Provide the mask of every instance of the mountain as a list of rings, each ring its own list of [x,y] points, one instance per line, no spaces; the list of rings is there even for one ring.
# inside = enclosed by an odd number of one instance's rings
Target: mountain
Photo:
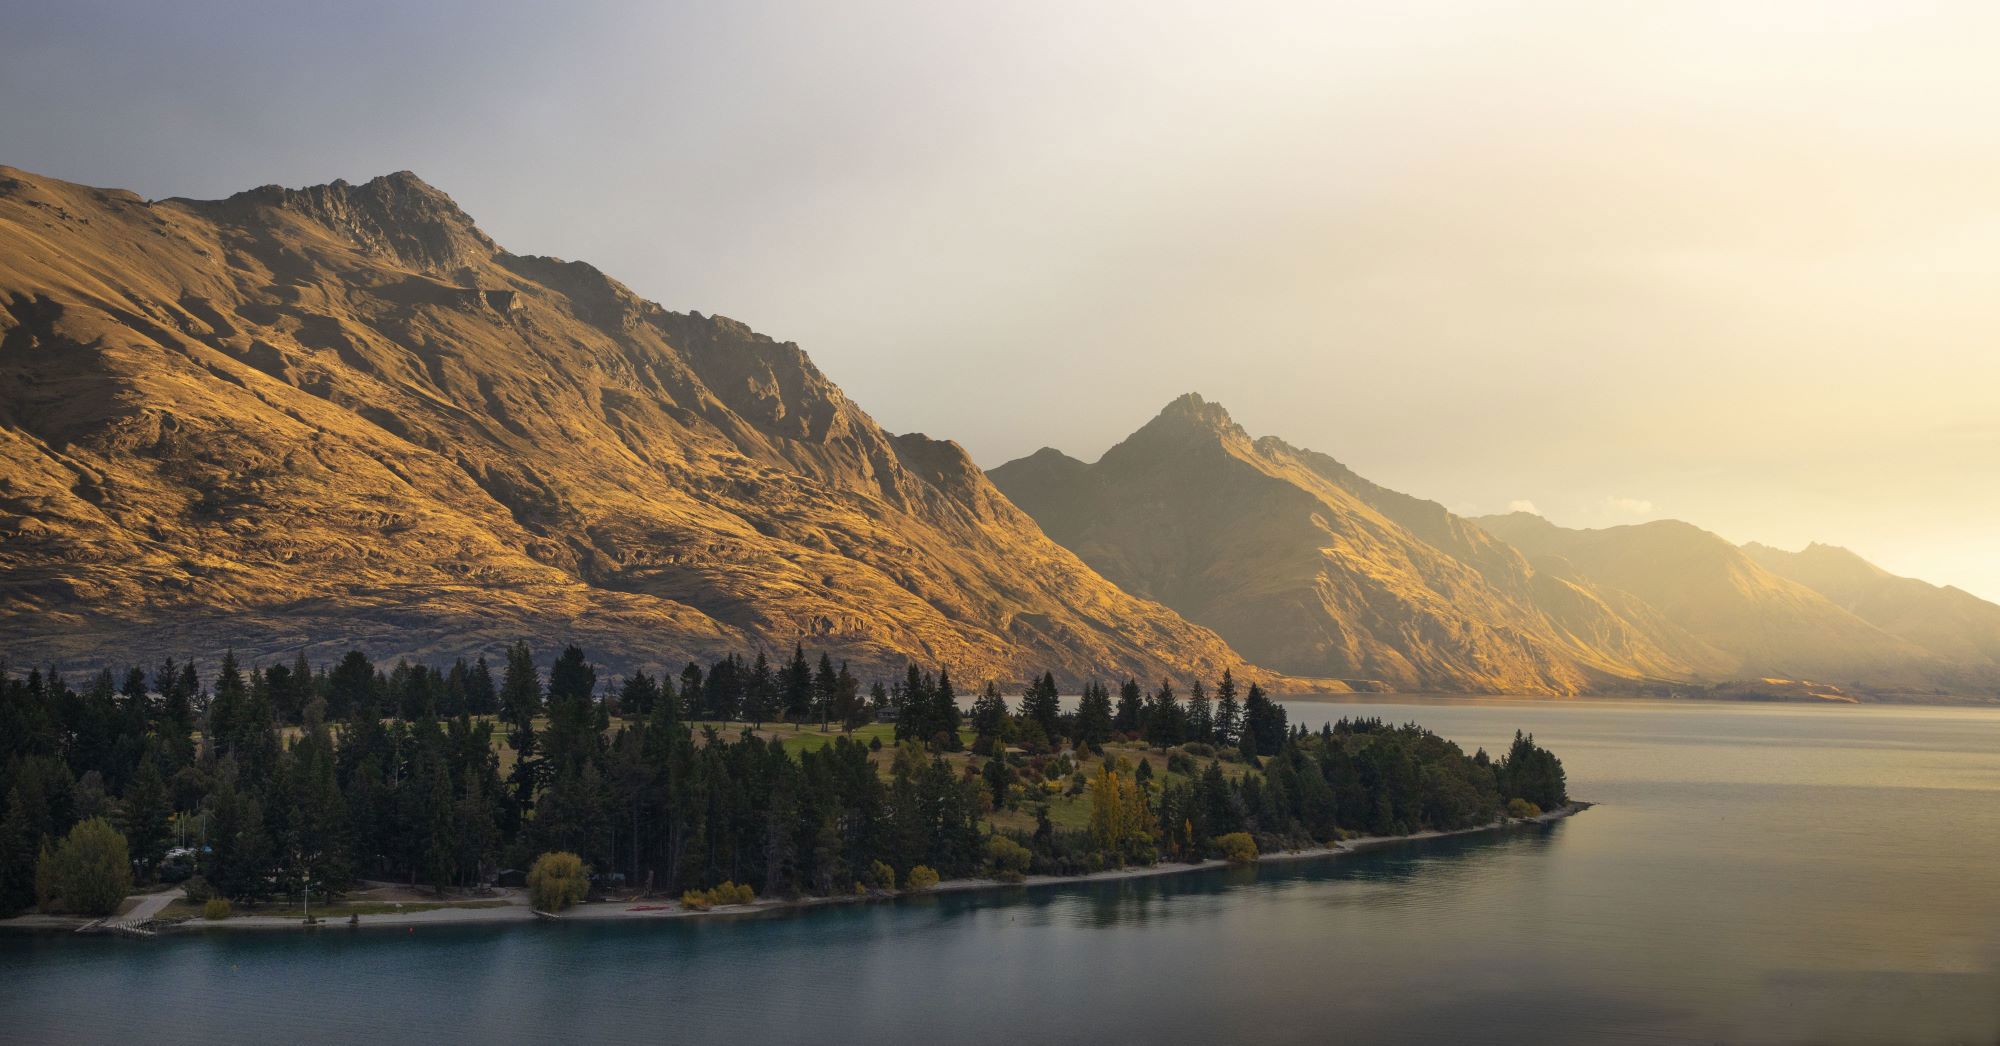
[[[1798,552],[1788,552],[1757,543],[1744,544],[1743,552],[1763,568],[1814,590],[1834,604],[1890,634],[1914,644],[1940,658],[1971,665],[2000,666],[2000,607],[1953,586],[1940,587],[1915,579],[1894,575],[1844,548],[1815,543]]]
[[[1049,448],[990,470],[994,483],[1053,536],[1114,582],[1213,628],[1253,662],[1289,673],[1330,676],[1406,690],[1492,691],[1566,694],[1637,680],[1686,677],[1715,664],[1718,654],[1618,593],[1608,599],[1585,582],[1541,574],[1513,549],[1437,505],[1371,484],[1331,458],[1272,438],[1252,439],[1221,407],[1192,394],[1172,402],[1153,420],[1089,465]]]
[[[1683,522],[1668,520],[1596,530],[1575,530],[1557,526],[1537,516],[1519,512],[1476,520],[1490,533],[1527,554],[1541,569],[1589,580],[1601,588],[1627,593],[1655,609],[1670,622],[1730,657],[1721,676],[1806,678],[1843,683],[1857,681],[1876,686],[1922,686],[1937,681],[1941,669],[1934,654],[1908,639],[1887,631],[1803,583],[1760,565],[1759,558],[1714,534]]]
[[[880,673],[913,658],[945,662],[965,677],[1021,678],[1049,667],[1071,681],[1094,673],[1209,674],[1249,668],[1220,638],[1160,605],[1125,593],[1041,533],[952,442],[885,432],[793,346],[723,317],[665,311],[586,264],[505,252],[445,195],[409,173],[294,190],[266,186],[217,201],[143,199],[0,167],[0,623],[11,657],[88,665],[235,649],[255,659],[306,652],[322,660],[353,643],[379,657],[485,653],[517,638],[579,642],[607,667],[660,666],[758,644],[782,652],[801,640]]]

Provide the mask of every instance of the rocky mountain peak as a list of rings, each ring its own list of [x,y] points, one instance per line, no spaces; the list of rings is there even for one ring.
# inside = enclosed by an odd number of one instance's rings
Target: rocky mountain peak
[[[449,272],[490,259],[499,248],[448,195],[407,170],[379,176],[357,185],[343,180],[296,189],[269,185],[239,193],[222,202],[226,205],[259,205],[287,209],[322,225],[366,250],[389,256],[405,267],[432,272]]]
[[[1227,433],[1240,433],[1244,431],[1235,422],[1227,410],[1219,403],[1206,400],[1199,393],[1189,392],[1171,401],[1161,412],[1158,418],[1183,425],[1201,427]]]
[[[1234,444],[1249,445],[1249,435],[1231,417],[1225,408],[1194,393],[1187,393],[1173,400],[1152,420],[1107,452],[1106,460],[1137,453],[1147,456],[1213,450]]]

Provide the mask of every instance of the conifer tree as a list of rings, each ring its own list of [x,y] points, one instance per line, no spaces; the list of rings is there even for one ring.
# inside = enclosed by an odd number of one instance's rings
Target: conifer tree
[[[682,717],[688,719],[698,719],[703,717],[705,710],[703,705],[705,684],[704,675],[697,662],[690,661],[682,671],[679,693],[679,710]]]
[[[727,654],[711,666],[704,688],[703,704],[709,716],[720,719],[726,724],[735,720],[741,712],[749,669],[738,653]]]
[[[1215,693],[1214,735],[1213,743],[1220,747],[1229,747],[1235,745],[1241,722],[1241,713],[1238,701],[1236,684],[1231,671],[1226,667]]]
[[[131,743],[135,743],[152,729],[156,720],[156,710],[150,698],[146,682],[146,674],[143,669],[135,666],[128,669],[120,689],[120,707],[121,721],[118,732]]]
[[[497,691],[491,669],[485,657],[481,655],[473,662],[468,671],[466,681],[466,711],[472,715],[479,716],[495,714],[498,710]]]
[[[515,752],[515,762],[508,778],[516,816],[532,808],[540,776],[540,761],[537,755],[538,739],[534,721],[542,709],[542,694],[540,678],[530,648],[523,640],[509,648],[500,696],[501,715],[508,725],[508,742]]]
[[[548,685],[548,728],[542,742],[550,773],[559,775],[579,769],[584,762],[594,760],[603,750],[594,697],[596,674],[580,647],[570,643],[553,663]]]
[[[1113,726],[1113,717],[1110,697],[1107,687],[1094,680],[1086,686],[1079,705],[1076,722],[1076,741],[1080,747],[1099,748],[1110,739]]]
[[[795,645],[794,656],[784,672],[783,681],[785,716],[795,725],[811,719],[813,698],[812,673],[801,645]]]
[[[836,675],[835,714],[841,723],[844,731],[851,735],[852,731],[868,722],[869,716],[867,705],[861,694],[859,681],[850,671],[847,663],[843,660]]]
[[[165,782],[160,773],[156,756],[150,744],[141,758],[121,805],[121,826],[132,858],[149,876],[164,855],[168,842],[168,824],[172,809]]]
[[[962,717],[950,678],[948,668],[941,667],[931,694],[930,711],[927,717],[933,737],[942,737],[944,750],[957,751],[963,747],[958,732]]]
[[[343,720],[376,707],[374,690],[376,679],[375,667],[360,650],[349,650],[329,674],[328,713],[332,719]]]
[[[313,671],[302,648],[295,659],[290,671],[291,693],[286,703],[289,710],[286,722],[302,723],[305,707],[315,696],[313,685]]]
[[[828,654],[822,650],[813,684],[813,706],[821,725],[821,730],[825,731],[834,715],[834,707],[839,688],[838,678]]]
[[[1276,754],[1287,738],[1288,730],[1285,711],[1269,699],[1258,684],[1253,683],[1245,698],[1241,746],[1246,755],[1263,756]]]
[[[1191,685],[1186,717],[1186,740],[1212,744],[1214,733],[1214,722],[1212,708],[1209,697],[1201,680],[1196,679]]]
[[[226,753],[229,745],[240,729],[239,722],[244,716],[249,694],[239,666],[232,649],[225,652],[217,674],[213,697],[209,705],[205,730],[207,750],[205,754],[212,758],[219,758]]]
[[[778,683],[765,652],[760,649],[750,670],[744,693],[743,717],[758,729],[776,713]]]
[[[974,701],[971,712],[971,724],[976,736],[982,742],[981,748],[1001,742],[1008,712],[1005,700],[995,683],[989,679],[978,698]]]
[[[1021,712],[1023,719],[1037,723],[1051,744],[1055,744],[1061,735],[1059,692],[1051,672],[1045,672],[1043,676],[1033,682],[1024,694]]]
[[[619,707],[621,714],[633,718],[649,718],[658,699],[658,686],[656,681],[641,669],[635,671],[625,679],[620,688]]]
[[[1137,681],[1129,677],[1121,686],[1113,726],[1114,731],[1122,734],[1137,735],[1143,731],[1144,706],[1141,688]]]
[[[1165,749],[1181,742],[1184,729],[1184,713],[1170,680],[1163,679],[1161,686],[1155,693],[1145,713],[1144,732],[1148,744]]]

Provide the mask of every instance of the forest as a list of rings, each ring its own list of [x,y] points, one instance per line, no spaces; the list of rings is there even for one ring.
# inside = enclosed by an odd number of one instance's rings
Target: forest
[[[1088,684],[1070,710],[1049,674],[1011,700],[990,682],[964,703],[946,668],[911,665],[901,678],[867,687],[829,656],[725,656],[708,665],[606,681],[574,644],[543,666],[525,641],[499,659],[378,666],[357,650],[326,666],[297,661],[245,667],[228,653],[205,675],[192,658],[71,682],[52,669],[0,667],[0,913],[31,909],[100,914],[135,883],[186,881],[189,895],[248,903],[336,895],[361,879],[424,884],[445,895],[475,890],[547,853],[577,854],[595,889],[689,897],[721,888],[779,897],[889,890],[955,877],[1060,874],[1323,845],[1345,837],[1467,828],[1566,804],[1562,763],[1524,734],[1498,759],[1460,747],[1416,725],[1346,718],[1309,732],[1255,684],[1242,691],[1228,673],[1213,685]]]

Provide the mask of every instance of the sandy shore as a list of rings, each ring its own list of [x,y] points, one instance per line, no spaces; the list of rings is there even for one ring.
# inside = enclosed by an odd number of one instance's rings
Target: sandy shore
[[[310,929],[336,931],[351,929],[405,929],[409,933],[423,927],[566,921],[727,918],[832,905],[870,902],[918,895],[880,890],[858,895],[765,900],[705,910],[685,908],[676,901],[640,899],[586,903],[550,917],[533,911],[521,891],[509,891],[501,898],[506,904],[480,908],[451,908],[364,915],[354,922],[338,914]],[[1164,863],[1071,876],[1036,875],[1012,884],[982,877],[941,881],[929,894],[1023,889],[1121,881],[1215,870],[1230,867],[1223,859],[1194,863]],[[1531,819],[1505,821],[1449,832],[1425,832],[1401,836],[1364,836],[1342,841],[1336,846],[1261,854],[1258,863],[1330,858],[1392,844],[1529,827],[1569,817],[1594,804],[1577,802]],[[246,915],[219,921],[198,919],[148,926],[157,933],[244,930],[308,930],[297,915]],[[0,928],[83,930],[96,927],[94,921],[61,916],[30,915],[0,921]]]

